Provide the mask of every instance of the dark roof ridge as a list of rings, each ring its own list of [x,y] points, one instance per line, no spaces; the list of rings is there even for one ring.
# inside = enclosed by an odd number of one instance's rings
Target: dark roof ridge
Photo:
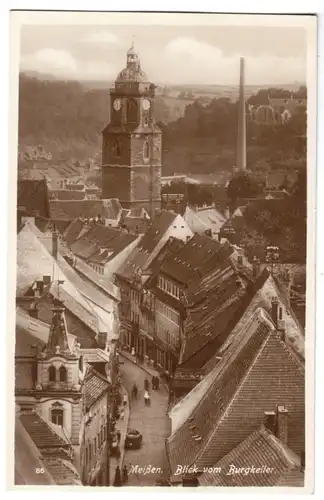
[[[85,376],[85,380],[86,382],[86,378],[92,376],[96,376],[106,382],[108,386],[110,385],[108,380],[93,367],[90,363],[86,363],[87,372]]]
[[[197,410],[198,406],[202,403],[203,400],[213,388],[213,384],[217,378],[221,376],[221,373],[226,370],[231,363],[236,357],[239,353],[242,348],[255,333],[255,332],[249,334],[249,328],[255,319],[256,317],[259,324],[263,322],[271,323],[271,327],[274,331],[274,326],[267,313],[264,309],[260,307],[253,314],[250,319],[246,324],[239,335],[234,340],[229,348],[225,353],[223,357],[214,369],[215,373],[213,380],[210,385],[204,396],[198,403],[190,415]],[[186,423],[185,421],[177,431],[178,432]]]
[[[275,329],[273,324],[271,320],[267,318],[268,321],[271,321],[272,327],[271,331],[267,333],[267,334],[254,356],[250,365],[237,386],[235,391],[232,396],[230,402],[226,406],[221,416],[216,423],[216,426],[210,431],[208,439],[206,441],[202,451],[198,451],[195,459],[200,455],[202,455],[208,446],[209,443],[215,434],[217,428],[218,428],[224,417],[224,416],[233,403],[233,401],[253,369],[256,362],[261,355],[265,347],[268,343],[272,336],[276,336],[276,337],[281,343],[282,347],[287,347],[286,343],[282,339],[281,337]],[[263,309],[264,313],[268,315]],[[298,368],[302,368],[301,367],[297,365]],[[210,387],[212,389],[212,383]],[[296,360],[295,356],[293,359]],[[288,354],[290,352],[287,350]]]

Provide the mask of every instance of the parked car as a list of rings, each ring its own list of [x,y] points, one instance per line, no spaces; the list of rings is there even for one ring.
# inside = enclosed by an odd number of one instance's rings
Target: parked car
[[[137,449],[141,447],[142,441],[142,436],[140,432],[136,430],[130,428],[127,432],[125,440],[125,449]]]

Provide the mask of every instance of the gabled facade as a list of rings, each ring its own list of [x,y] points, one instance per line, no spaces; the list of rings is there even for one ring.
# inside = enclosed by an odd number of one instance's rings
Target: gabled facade
[[[71,448],[71,459],[81,478],[83,484],[96,484],[105,485],[107,480],[106,476],[108,455],[106,445],[112,409],[110,393],[111,384],[108,380],[109,366],[106,370],[106,376],[99,373],[85,361],[90,355],[82,350],[75,337],[68,334],[64,308],[55,305],[49,332],[45,324],[33,318],[33,328],[19,327],[16,333],[16,354],[15,358],[16,370],[15,397],[17,405],[24,411],[35,413],[35,419],[41,419],[46,426],[54,426]],[[53,450],[47,453],[48,460],[54,459]],[[110,360],[104,364],[109,365]]]
[[[133,252],[116,274],[116,281],[120,287],[121,293],[120,313],[121,329],[121,343],[130,349],[134,348],[136,353],[141,357],[146,356],[165,371],[170,372],[174,369],[175,356],[179,348],[179,342],[178,333],[172,331],[164,332],[161,328],[157,329],[157,317],[169,313],[153,292],[149,283],[153,275],[157,275],[159,267],[169,253],[173,251],[175,246],[182,245],[188,240],[192,238],[193,234],[184,220],[180,215],[170,212],[162,212],[154,221]],[[173,318],[177,321],[176,312]]]

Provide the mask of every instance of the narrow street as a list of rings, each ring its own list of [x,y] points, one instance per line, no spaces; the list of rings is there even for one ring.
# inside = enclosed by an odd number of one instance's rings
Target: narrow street
[[[140,468],[151,467],[160,468],[161,472],[145,473],[137,471],[129,474],[128,486],[151,486],[166,473],[166,462],[165,440],[170,434],[170,425],[166,413],[168,402],[168,392],[161,383],[158,391],[151,390],[151,376],[141,368],[125,358],[120,359],[124,362],[120,366],[120,371],[123,384],[130,394],[134,383],[138,386],[139,392],[136,400],[131,401],[130,416],[128,427],[138,430],[143,435],[143,440],[141,448],[137,450],[125,450],[124,463],[130,470],[131,466]],[[150,382],[151,407],[144,406],[144,381],[146,377]]]

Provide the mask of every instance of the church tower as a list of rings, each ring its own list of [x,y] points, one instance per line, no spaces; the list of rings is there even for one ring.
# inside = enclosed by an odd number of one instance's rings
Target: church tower
[[[118,75],[113,88],[110,91],[110,122],[102,133],[102,199],[118,198],[123,208],[145,208],[152,218],[161,208],[161,174],[162,152],[162,134],[155,122],[154,110],[155,92],[156,86],[148,81],[148,78],[141,68],[139,57],[132,45],[127,54],[126,66]]]
[[[85,371],[82,357],[79,352],[79,345],[73,340],[69,339],[66,322],[64,308],[60,305],[54,304],[53,313],[48,340],[43,351],[38,354],[37,359],[36,407],[37,412],[46,420],[63,427],[65,433],[75,447],[79,447],[81,442],[80,427],[83,411],[82,390]]]

